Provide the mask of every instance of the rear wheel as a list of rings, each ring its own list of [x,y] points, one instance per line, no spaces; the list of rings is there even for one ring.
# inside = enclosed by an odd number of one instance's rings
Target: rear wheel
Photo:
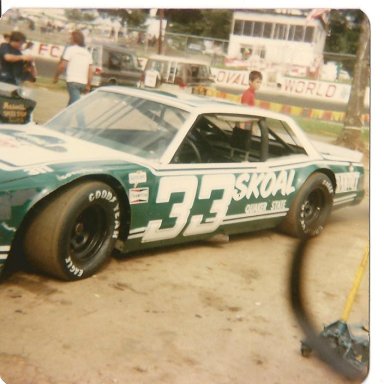
[[[333,186],[329,178],[325,175],[321,173],[315,173],[310,176],[299,191],[285,219],[280,228],[284,232],[292,236],[302,238],[312,237],[318,235],[322,231],[332,209],[334,191]]]
[[[118,199],[113,189],[107,184],[100,182],[91,182],[87,181],[69,188],[44,205],[33,218],[29,224],[24,236],[24,248],[27,259],[32,265],[49,274],[65,280],[75,280],[87,277],[99,270],[111,253],[118,236],[120,211]]]

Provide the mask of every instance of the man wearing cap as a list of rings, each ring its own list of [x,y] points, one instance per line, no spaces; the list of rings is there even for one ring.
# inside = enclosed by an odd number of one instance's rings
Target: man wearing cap
[[[0,48],[0,81],[8,83],[17,85],[21,83],[23,78],[23,70],[25,62],[29,62],[33,61],[33,57],[29,55],[22,54],[21,50],[26,38],[24,34],[18,31],[15,31],[10,34],[9,43],[2,44]]]

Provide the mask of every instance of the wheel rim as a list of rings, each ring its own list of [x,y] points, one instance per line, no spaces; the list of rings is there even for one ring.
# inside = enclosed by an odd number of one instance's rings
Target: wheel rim
[[[81,263],[85,263],[91,260],[98,251],[108,237],[107,228],[107,219],[103,209],[99,206],[95,205],[87,208],[80,213],[76,219],[71,232],[70,243],[70,253],[75,260]]]
[[[315,190],[310,193],[307,198],[302,207],[302,220],[304,221],[306,229],[307,228],[312,230],[313,226],[319,224],[319,221],[322,215],[323,210],[325,203],[323,193],[319,190]]]

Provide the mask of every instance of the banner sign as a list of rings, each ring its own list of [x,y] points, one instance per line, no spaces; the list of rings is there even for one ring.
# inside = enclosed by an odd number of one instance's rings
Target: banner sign
[[[37,41],[33,41],[33,46],[31,49],[31,54],[36,57],[58,61],[61,57],[64,51],[65,46],[61,45],[55,44],[42,43]]]
[[[267,83],[265,80],[262,86],[261,91],[269,92],[288,96],[305,98],[318,99],[335,102],[345,103],[348,102],[351,88],[350,84],[345,84],[341,83],[321,81],[302,78],[284,77],[278,77],[278,82],[274,83]],[[217,85],[229,88],[245,90],[249,85],[248,79],[249,71],[237,70],[230,70],[215,68],[211,68],[212,72],[215,77],[215,81]]]

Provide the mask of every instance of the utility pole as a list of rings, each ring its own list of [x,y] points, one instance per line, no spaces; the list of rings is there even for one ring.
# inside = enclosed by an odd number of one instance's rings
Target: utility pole
[[[164,13],[164,9],[159,9],[159,18],[160,16],[159,31],[158,48],[158,54],[162,54],[162,35],[163,23]]]
[[[362,133],[363,123],[362,116],[364,112],[364,101],[366,89],[369,83],[370,65],[370,28],[369,21],[366,15],[364,14],[362,22],[358,48],[356,56],[356,62],[354,66],[354,70],[350,96],[344,122],[344,127],[337,140],[337,143],[346,147],[364,152],[365,148],[361,135]]]

